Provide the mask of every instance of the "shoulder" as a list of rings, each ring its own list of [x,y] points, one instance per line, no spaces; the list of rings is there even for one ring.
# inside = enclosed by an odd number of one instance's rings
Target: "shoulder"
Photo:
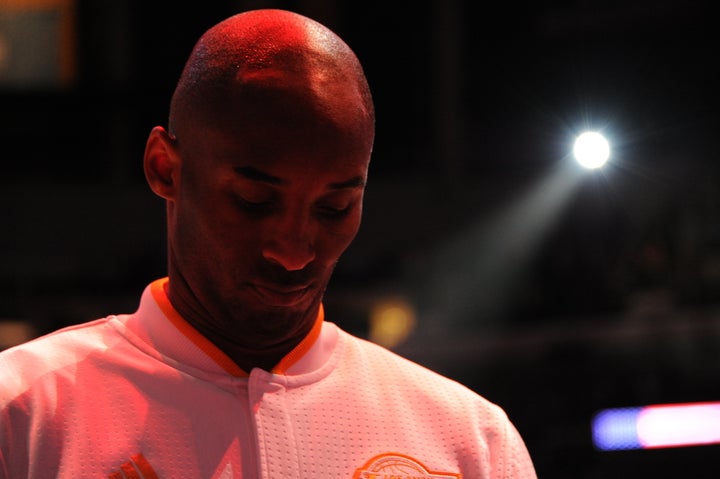
[[[382,404],[383,409],[392,411],[391,416],[399,419],[402,424],[421,424],[427,434],[433,437],[452,438],[485,451],[506,468],[516,462],[523,467],[530,463],[523,441],[503,408],[462,384],[403,357],[378,345],[345,333],[341,333],[344,343],[343,373],[349,378],[344,386],[352,389],[356,398],[375,405]],[[509,477],[532,477],[532,475],[510,476]]]
[[[4,406],[15,397],[23,393],[43,378],[51,377],[61,371],[71,369],[79,362],[93,352],[107,348],[107,339],[114,329],[109,323],[114,317],[109,317],[64,328],[25,343],[0,352],[0,408]]]
[[[466,386],[370,341],[355,337],[345,332],[341,332],[346,344],[346,360],[356,375],[360,375],[363,381],[389,391],[395,391],[407,397],[411,397],[426,404],[431,404],[441,409],[455,410],[463,414],[479,414],[492,417],[496,421],[504,422],[508,419],[501,408]]]
[[[373,380],[383,380],[384,378],[396,380],[398,375],[405,377],[410,381],[417,382],[420,386],[428,384],[440,384],[456,389],[471,391],[459,383],[428,368],[406,358],[380,345],[364,339],[356,337],[341,330],[341,335],[347,344],[347,354],[350,360],[362,362],[364,366],[372,368]]]

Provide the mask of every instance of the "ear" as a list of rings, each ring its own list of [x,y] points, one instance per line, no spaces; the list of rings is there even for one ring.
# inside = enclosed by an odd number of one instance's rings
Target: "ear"
[[[144,156],[144,170],[147,181],[153,192],[159,196],[167,200],[171,200],[175,198],[177,192],[180,169],[180,159],[175,147],[173,138],[163,127],[155,126],[150,133],[146,145]]]

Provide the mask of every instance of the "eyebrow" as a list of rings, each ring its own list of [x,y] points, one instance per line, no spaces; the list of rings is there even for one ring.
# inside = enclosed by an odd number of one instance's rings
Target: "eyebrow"
[[[342,189],[346,189],[361,188],[365,186],[365,180],[363,176],[357,176],[348,180],[340,182],[330,183],[328,188],[337,190]]]
[[[245,166],[243,167],[236,167],[235,171],[242,176],[250,180],[257,181],[274,185],[280,185],[284,183],[282,179],[278,177],[269,174],[263,171],[253,167],[249,166]]]
[[[281,185],[286,182],[282,179],[251,166],[244,166],[242,167],[236,167],[235,170],[238,174],[250,180],[257,181],[273,185]],[[344,181],[330,183],[327,188],[335,190],[361,188],[365,186],[365,179],[363,176],[359,175]]]

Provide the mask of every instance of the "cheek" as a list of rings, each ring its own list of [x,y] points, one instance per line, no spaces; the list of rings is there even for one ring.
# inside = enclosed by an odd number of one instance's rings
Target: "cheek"
[[[184,245],[184,253],[192,257],[201,256],[205,262],[216,263],[224,258],[235,260],[236,255],[240,252],[249,250],[253,235],[248,235],[249,227],[234,210],[234,204],[220,195],[205,192],[197,195],[186,195],[186,200],[179,203],[177,209],[176,240]]]
[[[334,262],[338,259],[351,243],[355,237],[359,229],[360,223],[360,211],[356,215],[339,224],[322,231],[320,240],[323,252],[329,261]]]

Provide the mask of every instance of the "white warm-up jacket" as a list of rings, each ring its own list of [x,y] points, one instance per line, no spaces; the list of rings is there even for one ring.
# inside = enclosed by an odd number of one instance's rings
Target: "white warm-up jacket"
[[[163,279],[150,284],[143,294],[138,311],[67,328],[0,353],[0,479],[78,479],[89,478],[132,479],[225,479],[396,478],[535,479],[535,473],[524,443],[503,411],[467,388],[362,339],[351,336],[323,318],[322,308],[312,333],[271,372],[258,369],[246,373],[182,319],[166,298]]]

